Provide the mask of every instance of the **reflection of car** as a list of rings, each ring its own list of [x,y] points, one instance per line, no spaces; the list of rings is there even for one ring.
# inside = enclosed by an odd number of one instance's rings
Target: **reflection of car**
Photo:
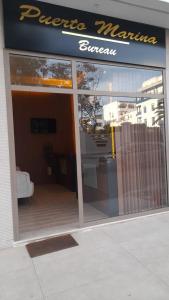
[[[34,190],[34,184],[31,182],[29,173],[20,171],[21,170],[17,170],[16,172],[17,194],[17,198],[28,198],[33,196]]]

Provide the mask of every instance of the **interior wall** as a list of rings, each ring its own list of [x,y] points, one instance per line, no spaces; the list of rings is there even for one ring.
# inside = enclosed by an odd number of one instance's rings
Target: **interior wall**
[[[16,159],[16,165],[20,167],[21,170],[29,172],[32,181],[37,184],[55,183],[55,176],[49,176],[47,170],[47,164],[44,158],[44,146],[50,143],[53,147],[54,151],[59,154],[75,154],[74,128],[73,105],[73,96],[64,94],[33,93],[31,92],[12,92],[13,104],[14,126]],[[55,134],[31,134],[30,123],[31,118],[56,118],[57,129]]]

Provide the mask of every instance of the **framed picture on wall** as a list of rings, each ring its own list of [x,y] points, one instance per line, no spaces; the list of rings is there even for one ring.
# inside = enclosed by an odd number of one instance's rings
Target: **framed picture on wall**
[[[57,128],[56,119],[52,118],[31,118],[31,133],[36,134],[53,134],[57,132]]]

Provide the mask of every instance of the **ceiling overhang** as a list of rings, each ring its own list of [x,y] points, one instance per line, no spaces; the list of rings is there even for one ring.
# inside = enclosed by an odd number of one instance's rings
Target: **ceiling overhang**
[[[106,0],[84,0],[86,1],[78,0],[68,0],[70,1],[64,0],[40,0],[47,3],[50,3],[70,7],[82,10],[101,14],[109,16],[116,17],[124,19],[138,22],[148,24],[165,28],[169,28],[169,1],[165,0]]]

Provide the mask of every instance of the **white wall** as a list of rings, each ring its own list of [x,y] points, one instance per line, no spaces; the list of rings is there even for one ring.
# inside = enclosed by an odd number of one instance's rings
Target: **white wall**
[[[8,144],[9,144],[8,133],[7,110],[6,91],[5,86],[4,63],[4,57],[3,50],[4,46],[3,37],[2,16],[0,15],[0,248],[5,247],[12,245],[13,237],[12,209],[11,184],[9,149]],[[0,7],[0,13],[2,12],[2,7]],[[0,5],[1,6],[1,1]]]

